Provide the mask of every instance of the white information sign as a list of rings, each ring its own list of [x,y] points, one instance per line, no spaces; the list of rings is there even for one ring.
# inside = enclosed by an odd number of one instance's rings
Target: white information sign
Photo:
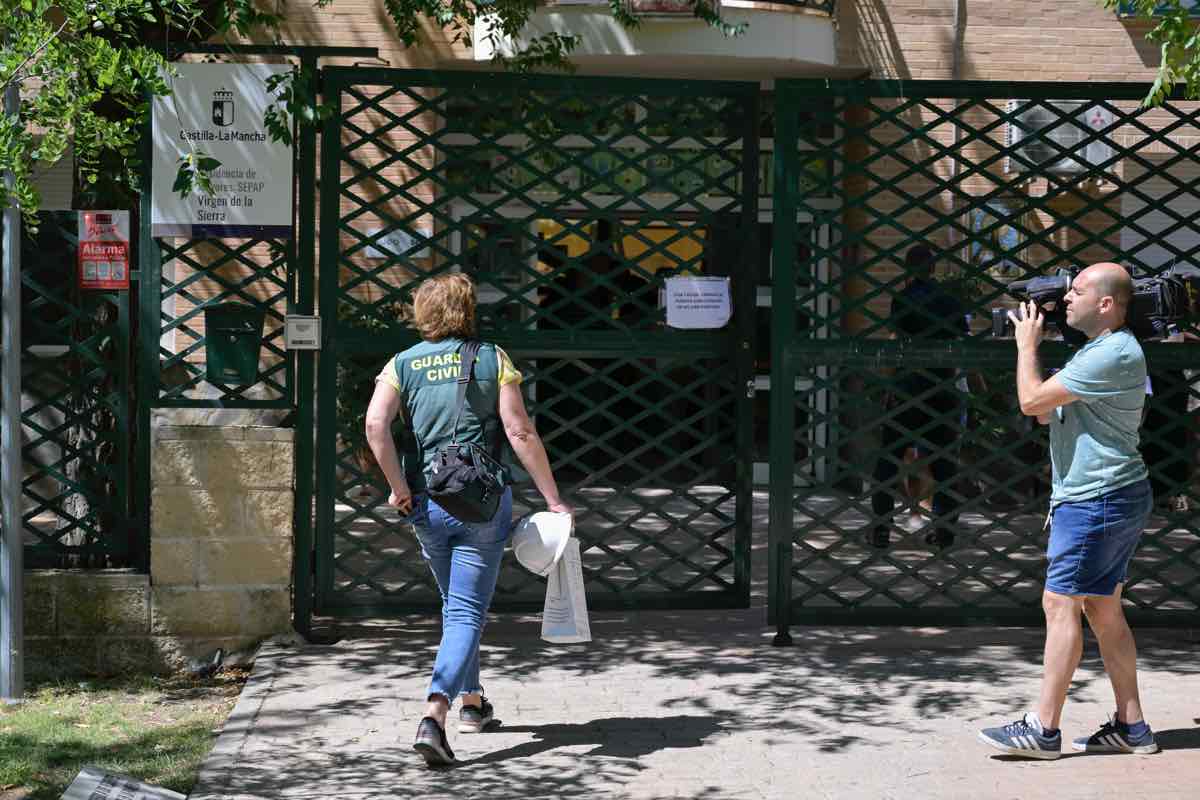
[[[666,323],[670,327],[684,329],[712,329],[724,327],[732,317],[732,310],[729,277],[710,277],[680,276],[667,278],[665,284]]]
[[[62,796],[62,800],[186,800],[185,795],[166,789],[150,786],[125,775],[110,773],[93,766],[85,766],[80,772]]]
[[[271,139],[262,120],[271,96],[265,83],[270,76],[290,72],[289,65],[245,64],[175,64],[179,76],[163,75],[174,94],[154,99],[152,114],[153,129],[152,234],[157,237],[199,238],[229,236],[286,237],[292,236],[293,204],[293,158],[291,146]],[[184,198],[172,188],[178,174],[180,158],[193,153],[206,155],[221,163],[212,173],[213,195],[196,188]]]

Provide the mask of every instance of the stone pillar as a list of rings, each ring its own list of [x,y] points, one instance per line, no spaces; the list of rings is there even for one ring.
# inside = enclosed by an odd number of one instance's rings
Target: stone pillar
[[[161,426],[154,428],[152,448],[151,573],[151,632],[159,657],[167,666],[180,666],[190,660],[207,658],[220,647],[229,652],[246,649],[262,639],[291,630],[291,601],[294,446],[292,429],[261,427]]]

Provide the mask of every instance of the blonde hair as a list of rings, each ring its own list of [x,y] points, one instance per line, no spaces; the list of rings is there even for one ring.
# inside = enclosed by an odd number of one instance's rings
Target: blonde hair
[[[421,283],[414,294],[411,317],[412,323],[425,341],[439,341],[448,337],[473,338],[476,332],[476,297],[474,283],[469,277],[460,273],[451,273],[430,278]]]

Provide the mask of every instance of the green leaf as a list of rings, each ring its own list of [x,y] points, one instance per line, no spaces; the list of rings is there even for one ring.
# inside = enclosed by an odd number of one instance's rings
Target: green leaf
[[[185,167],[181,167],[178,171],[172,187],[172,191],[185,197],[191,193],[193,180],[192,179],[192,171]]]

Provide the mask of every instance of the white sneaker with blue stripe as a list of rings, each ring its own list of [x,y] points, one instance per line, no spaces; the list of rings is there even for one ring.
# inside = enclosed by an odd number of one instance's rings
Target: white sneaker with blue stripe
[[[1043,735],[1043,727],[1036,713],[1030,711],[1020,720],[1003,726],[983,729],[979,734],[979,740],[1007,754],[1045,760],[1058,759],[1061,754],[1062,733],[1057,731],[1053,737]]]
[[[1077,738],[1071,743],[1074,750],[1093,753],[1121,753],[1150,754],[1158,752],[1159,748],[1149,727],[1139,736],[1134,736],[1127,725],[1119,721],[1115,713],[1091,737]]]

